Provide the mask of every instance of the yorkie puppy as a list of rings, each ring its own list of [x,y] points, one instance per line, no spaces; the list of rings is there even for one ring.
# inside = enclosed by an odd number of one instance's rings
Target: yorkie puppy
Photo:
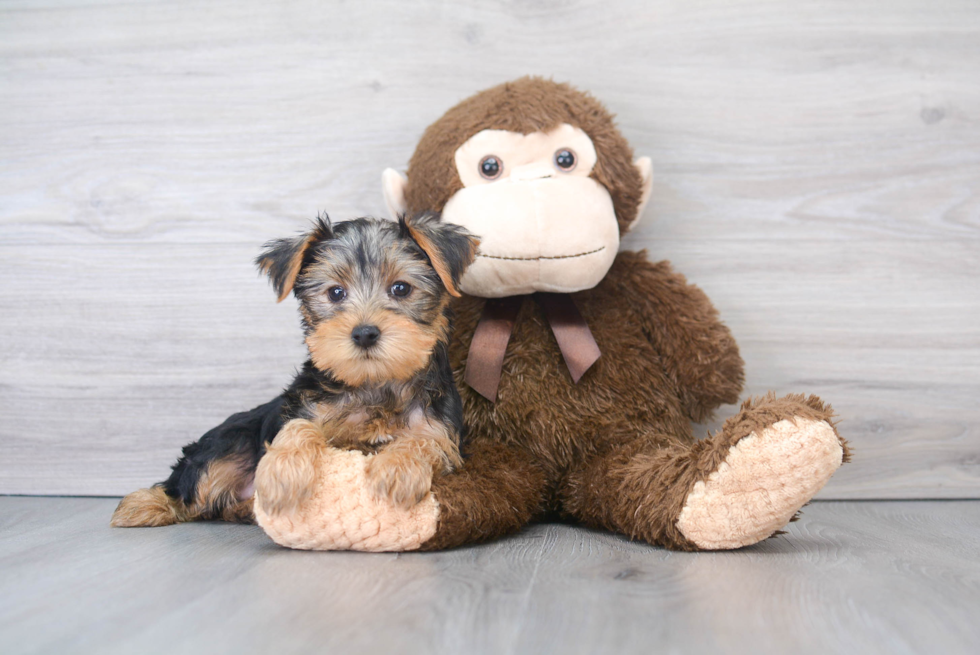
[[[318,218],[309,234],[268,243],[256,263],[270,278],[281,302],[292,291],[299,301],[309,358],[286,391],[271,403],[233,416],[185,448],[167,481],[125,496],[113,515],[112,526],[159,526],[198,519],[220,519],[251,523],[254,470],[267,449],[275,457],[278,445],[291,452],[306,440],[324,440],[336,447],[373,453],[366,470],[374,494],[408,508],[427,495],[434,474],[449,472],[461,464],[460,445],[464,435],[462,404],[449,366],[450,295],[458,296],[459,279],[476,255],[478,240],[456,225],[441,223],[437,214],[426,213],[397,222],[363,218],[331,225],[328,218]],[[270,514],[291,510],[311,492],[312,469],[278,465],[281,477],[265,483],[260,495]]]

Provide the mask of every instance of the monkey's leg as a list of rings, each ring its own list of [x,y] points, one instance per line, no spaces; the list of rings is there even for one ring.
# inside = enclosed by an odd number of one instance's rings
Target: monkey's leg
[[[588,460],[570,474],[560,493],[565,510],[586,524],[615,531],[675,550],[714,550],[740,548],[766,539],[793,519],[797,512],[821,489],[841,463],[848,460],[848,447],[831,423],[832,410],[815,397],[789,396],[777,400],[771,395],[756,401],[746,401],[738,414],[727,420],[719,433],[690,445],[679,443],[657,448],[655,439],[640,437],[623,441]]]
[[[436,478],[432,486],[432,492],[439,505],[438,527],[434,535],[420,547],[424,550],[436,550],[492,540],[518,531],[543,510],[546,482],[543,472],[530,462],[527,453],[489,440],[475,440],[470,446],[463,466],[454,473]]]
[[[113,514],[111,525],[115,527],[153,527],[194,520],[215,519],[246,523],[254,522],[252,511],[252,482],[256,465],[267,441],[271,441],[281,425],[280,415],[282,396],[249,411],[233,415],[185,448],[167,480],[147,489],[141,489],[124,497]]]
[[[518,530],[540,511],[545,491],[544,475],[520,452],[493,442],[475,441],[468,450],[463,464],[457,471],[434,478],[430,493],[413,507],[404,507],[375,494],[367,466],[373,457],[351,450],[341,450],[307,439],[279,443],[278,439],[259,465],[256,477],[255,513],[259,524],[274,541],[288,547],[315,550],[403,551],[420,549],[432,550],[489,540]],[[309,470],[315,471],[309,495],[286,504],[278,502],[281,495],[274,491],[285,473],[301,472],[305,481]]]

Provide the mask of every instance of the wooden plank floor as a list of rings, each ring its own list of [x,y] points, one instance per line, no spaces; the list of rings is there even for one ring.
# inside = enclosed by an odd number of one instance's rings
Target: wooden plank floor
[[[673,553],[568,525],[542,524],[498,543],[431,554],[308,553],[277,548],[255,526],[196,524],[157,529],[113,530],[107,524],[116,499],[0,497],[0,649],[5,653],[291,653],[295,652],[504,653],[969,653],[980,651],[980,501],[881,501],[813,503],[786,536],[735,553]]]

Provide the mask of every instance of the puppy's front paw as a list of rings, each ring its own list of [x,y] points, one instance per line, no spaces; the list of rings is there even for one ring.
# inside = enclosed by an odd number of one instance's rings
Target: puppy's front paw
[[[433,472],[431,464],[413,453],[390,449],[381,452],[370,459],[366,467],[366,474],[369,487],[376,498],[389,501],[399,507],[406,509],[411,508],[427,496],[431,487]]]
[[[273,515],[292,512],[310,497],[313,491],[319,457],[325,446],[321,433],[314,423],[299,419],[294,419],[286,424],[276,437],[258,464],[255,477],[255,493],[260,498],[268,513]]]

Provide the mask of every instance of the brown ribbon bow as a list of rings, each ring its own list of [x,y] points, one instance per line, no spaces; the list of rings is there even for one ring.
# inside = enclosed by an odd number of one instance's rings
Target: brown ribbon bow
[[[527,296],[514,296],[498,299],[488,299],[470,345],[465,372],[465,380],[467,384],[491,402],[495,401],[501,375],[504,356],[519,312]],[[537,293],[532,295],[543,309],[573,380],[576,384],[602,354],[587,324],[568,294]]]

